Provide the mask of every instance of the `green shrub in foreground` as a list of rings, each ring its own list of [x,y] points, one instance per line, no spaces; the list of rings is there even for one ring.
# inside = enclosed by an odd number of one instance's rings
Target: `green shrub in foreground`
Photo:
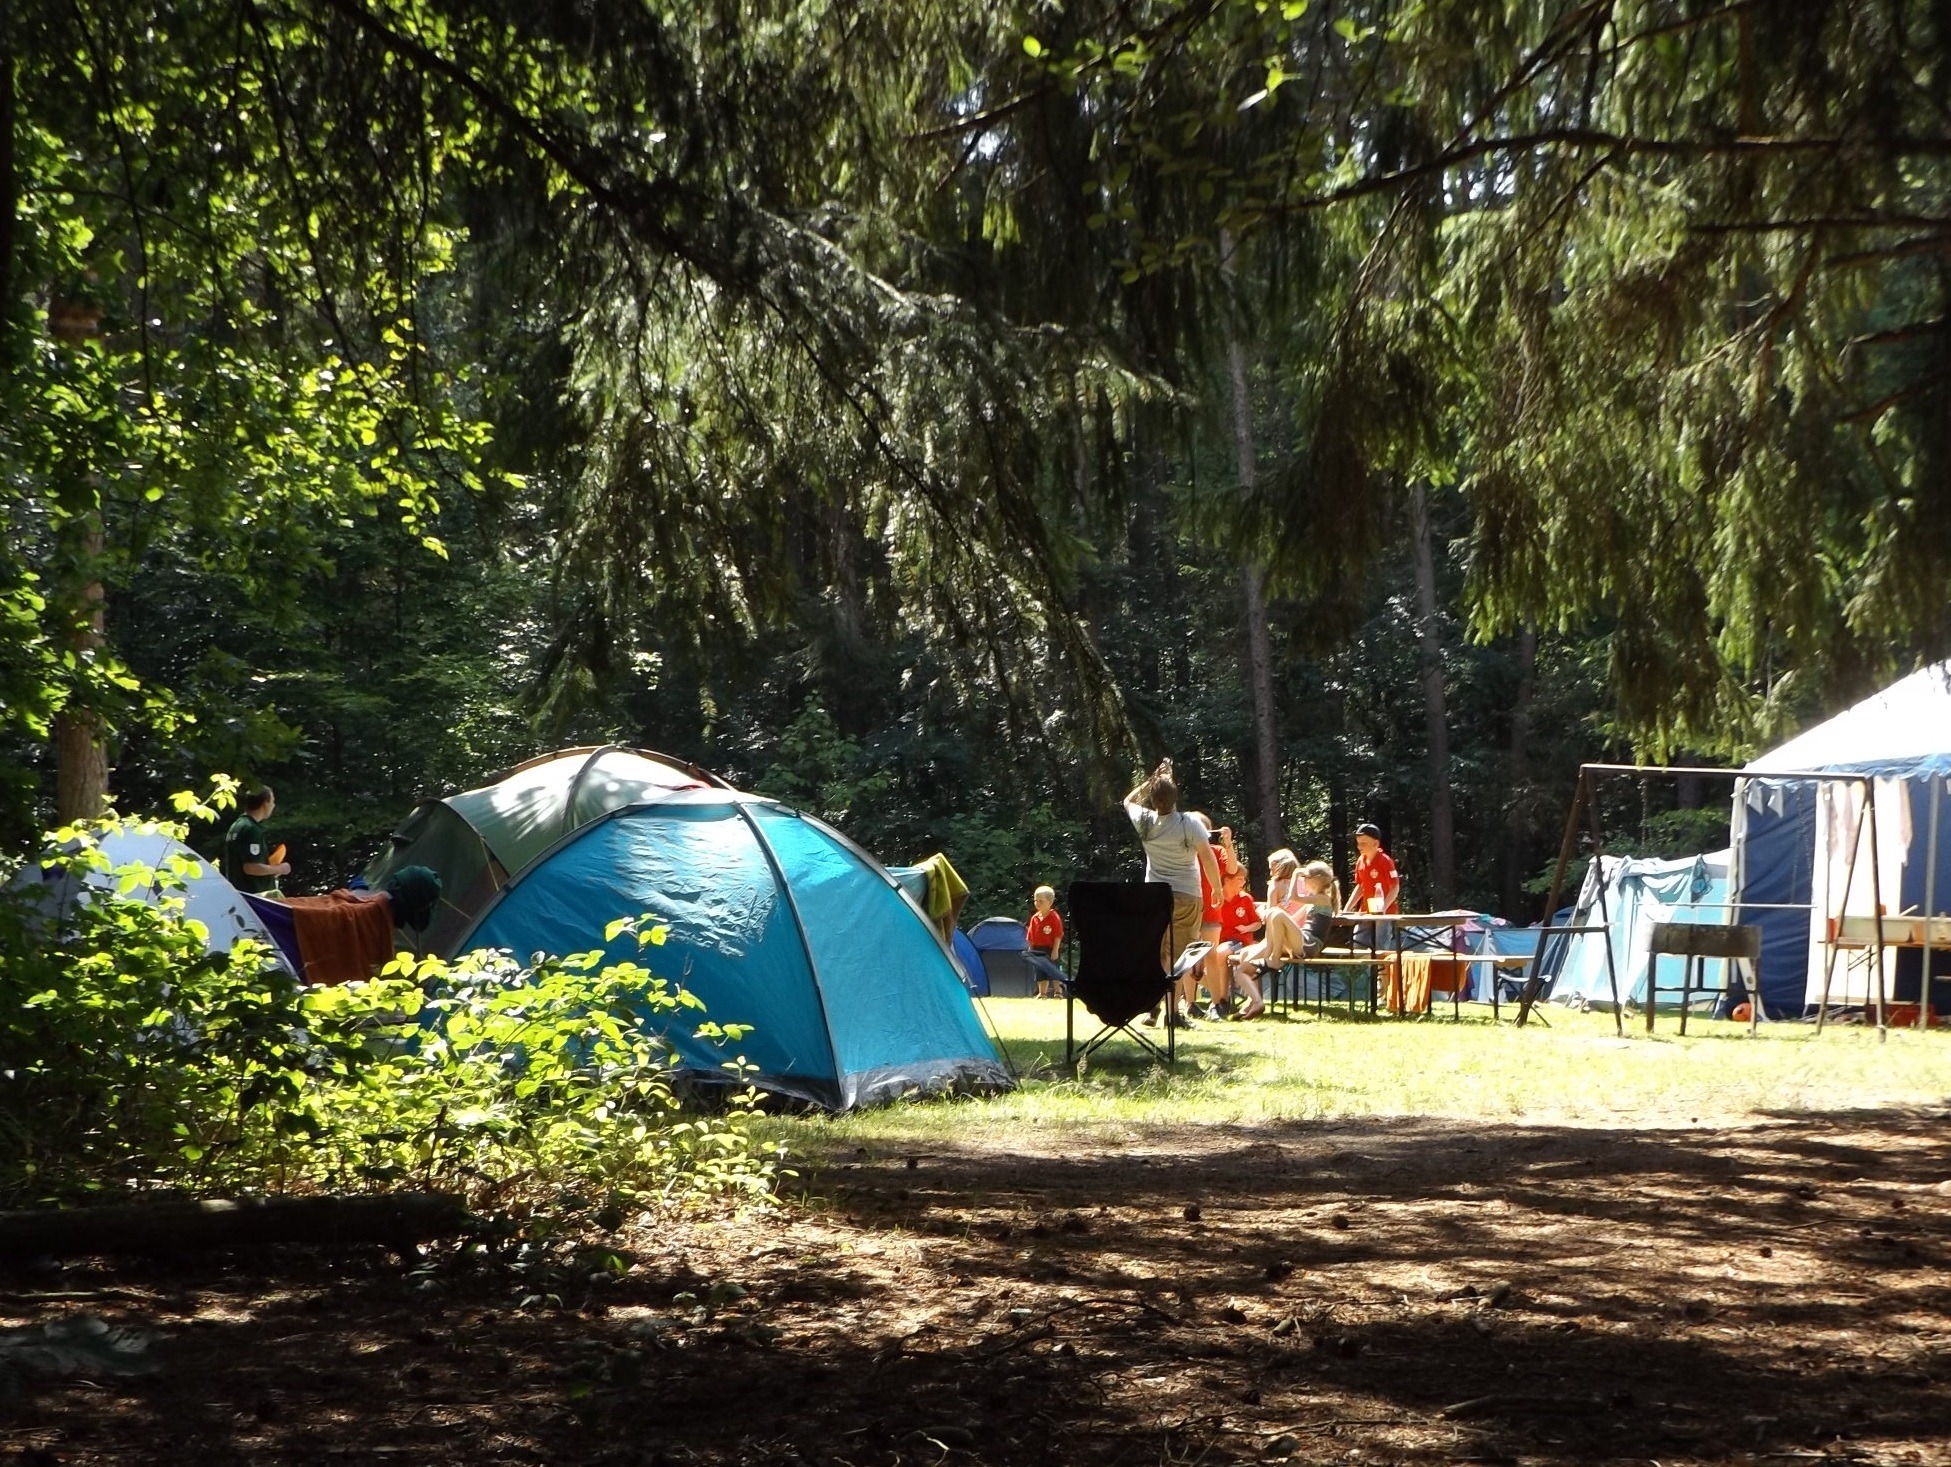
[[[741,1082],[742,1063],[728,1059],[729,1099],[709,1114],[688,1113],[676,1088],[670,1046],[644,1028],[702,1005],[636,963],[604,965],[595,953],[545,960],[528,969],[489,955],[453,965],[402,958],[378,980],[332,988],[303,988],[248,942],[226,956],[206,953],[202,925],[184,918],[180,898],[156,905],[128,893],[178,876],[134,867],[117,873],[118,890],[78,904],[59,925],[18,894],[0,893],[0,1206],[71,1200],[90,1193],[166,1187],[199,1192],[412,1186],[459,1189],[484,1206],[547,1193],[597,1193],[622,1201],[726,1191],[755,1196],[770,1191],[777,1165],[749,1136],[755,1093]],[[83,829],[57,833],[76,868],[106,865]],[[729,1045],[743,1034],[700,1021],[693,1032]],[[645,949],[663,936],[654,925],[641,933]]]

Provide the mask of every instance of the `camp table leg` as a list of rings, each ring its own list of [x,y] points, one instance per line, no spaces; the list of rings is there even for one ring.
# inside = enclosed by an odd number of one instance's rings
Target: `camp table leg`
[[[1654,1033],[1655,1027],[1655,1018],[1659,953],[1656,951],[1649,955],[1646,985],[1645,1029],[1648,1034]],[[1611,940],[1608,932],[1607,941]]]
[[[1685,960],[1683,966],[1683,983],[1681,993],[1681,1011],[1679,1021],[1679,1034],[1685,1037],[1694,977],[1694,966],[1698,959],[1690,954]]]
[[[1395,1009],[1397,1017],[1407,1017],[1406,976],[1403,971],[1403,949],[1402,945],[1403,935],[1401,923],[1393,924],[1396,968]]]

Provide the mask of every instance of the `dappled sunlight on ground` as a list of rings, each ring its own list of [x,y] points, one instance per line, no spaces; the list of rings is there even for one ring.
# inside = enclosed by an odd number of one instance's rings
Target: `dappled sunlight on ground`
[[[924,1463],[1803,1461],[1950,1462],[1944,1404],[1951,1381],[1951,1115],[1910,1107],[1712,1127],[1512,1125],[1417,1119],[1052,1129],[968,1128],[957,1141],[842,1143],[799,1180],[804,1194],[777,1215],[642,1227],[624,1238],[636,1266],[612,1283],[587,1279],[526,1306],[506,1279],[420,1280],[375,1256],[335,1264],[308,1253],[114,1270],[83,1268],[0,1299],[12,1323],[82,1306],[162,1328],[164,1372],[155,1379],[46,1388],[16,1407],[8,1441],[60,1461],[769,1462],[829,1467]]]

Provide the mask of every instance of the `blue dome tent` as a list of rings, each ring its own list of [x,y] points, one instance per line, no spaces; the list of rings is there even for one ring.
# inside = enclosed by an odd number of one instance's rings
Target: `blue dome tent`
[[[607,813],[567,836],[515,877],[486,907],[458,949],[510,949],[519,959],[604,949],[610,961],[638,961],[701,998],[712,1021],[754,1026],[737,1048],[757,1069],[752,1080],[762,1089],[836,1110],[887,1100],[912,1090],[1008,1088],[1011,1081],[946,950],[926,918],[880,864],[827,825],[769,799],[719,787],[691,787]],[[693,1037],[680,1019],[669,1035],[683,1069],[720,1078],[726,1053]],[[609,923],[648,914],[669,927],[665,944],[640,951],[632,933],[605,940]]]

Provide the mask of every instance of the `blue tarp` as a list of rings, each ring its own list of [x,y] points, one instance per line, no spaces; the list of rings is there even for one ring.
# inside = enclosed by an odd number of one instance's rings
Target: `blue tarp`
[[[1654,922],[1726,923],[1731,920],[1728,893],[1729,851],[1675,859],[1604,857],[1603,868],[1590,867],[1572,916],[1572,926],[1607,926],[1607,931],[1571,935],[1551,995],[1555,1002],[1611,1006],[1615,982],[1620,1002],[1645,1007],[1651,931]],[[1657,959],[1658,1004],[1677,1007],[1687,959],[1663,955]],[[1712,1004],[1728,985],[1728,962],[1711,960],[1699,964],[1694,989],[1708,993],[1695,1004]]]
[[[1542,929],[1538,927],[1519,927],[1507,925],[1485,925],[1465,934],[1463,952],[1478,957],[1530,958],[1536,952]],[[1501,980],[1506,984],[1505,996],[1516,998],[1528,974],[1528,969],[1504,968],[1488,962],[1472,964],[1470,972],[1470,986],[1466,997],[1477,1002],[1491,1002],[1495,983]]]
[[[461,947],[510,949],[519,958],[603,949],[610,961],[636,961],[700,997],[711,1021],[754,1026],[736,1049],[754,1066],[760,1087],[839,1111],[920,1088],[1005,1088],[1011,1083],[948,953],[927,920],[879,865],[827,826],[769,800],[722,789],[696,789],[610,813],[563,840],[501,891]],[[720,1077],[727,1054],[689,1034],[692,1019],[661,1020],[685,1069]],[[665,944],[640,950],[632,933],[606,940],[609,923],[648,914],[670,928]]]

